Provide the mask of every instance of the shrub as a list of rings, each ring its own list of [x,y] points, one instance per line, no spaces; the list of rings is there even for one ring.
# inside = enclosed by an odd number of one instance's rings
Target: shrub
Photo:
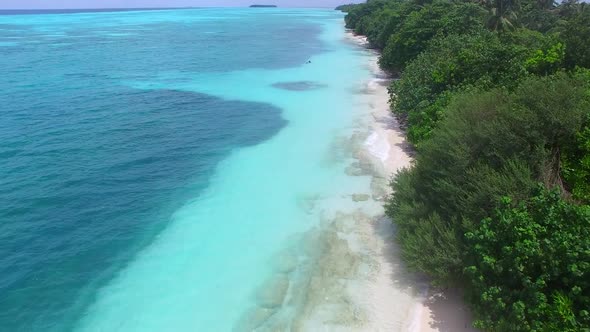
[[[430,275],[437,281],[442,283],[461,278],[464,265],[463,255],[474,247],[465,243],[464,234],[477,228],[480,221],[491,215],[500,199],[505,196],[511,197],[517,202],[527,200],[538,182],[543,182],[547,187],[562,186],[560,179],[560,162],[554,158],[563,147],[571,144],[582,127],[588,111],[588,85],[563,73],[554,76],[539,78],[532,77],[524,80],[513,93],[504,88],[482,93],[474,91],[458,95],[445,110],[446,116],[433,132],[432,138],[421,145],[413,168],[400,174],[392,183],[394,194],[386,206],[388,214],[398,226],[399,238],[405,257],[413,267]]]
[[[558,191],[547,191],[541,186],[536,195],[525,202],[514,204],[506,197],[491,218],[484,219],[474,231],[465,234],[469,248],[465,275],[470,286],[470,297],[479,316],[477,326],[484,329],[502,331],[579,331],[590,326],[590,218],[590,206],[578,206],[565,202]]]
[[[470,3],[451,3],[443,1],[438,1],[431,4],[423,6],[421,9],[412,11],[403,22],[389,38],[380,59],[380,64],[383,69],[393,72],[398,72],[402,71],[407,63],[423,51],[428,45],[431,39],[438,35],[445,36],[451,34],[466,34],[482,29],[485,12],[480,6]]]
[[[487,89],[497,86],[514,87],[522,77],[526,76],[525,61],[528,52],[526,48],[516,45],[503,43],[497,35],[486,31],[469,35],[451,35],[433,40],[425,52],[409,63],[400,80],[393,82],[391,89],[394,112],[408,119],[408,138],[412,143],[417,144],[428,138],[438,122],[443,116],[445,107],[452,98],[454,92],[470,87],[475,87],[479,89]]]

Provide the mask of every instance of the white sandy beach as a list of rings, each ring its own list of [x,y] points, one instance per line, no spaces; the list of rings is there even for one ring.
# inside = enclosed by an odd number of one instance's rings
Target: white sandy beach
[[[409,289],[411,299],[406,318],[402,325],[402,331],[420,332],[425,331],[478,331],[471,327],[472,319],[468,309],[455,291],[429,291],[428,282],[406,271],[400,259],[399,250],[395,245],[394,232],[391,221],[384,215],[373,224],[372,231],[368,233],[378,254],[375,258],[378,267],[376,276],[369,285],[367,290],[358,290],[367,295],[367,302],[371,305],[372,319],[367,326],[367,330],[378,331],[393,331],[392,310],[400,310],[398,303],[400,292]],[[370,132],[363,145],[367,153],[360,152],[361,156],[369,155],[369,159],[374,166],[374,181],[383,187],[384,179],[388,179],[402,169],[412,165],[411,149],[397,120],[390,111],[387,87],[389,83],[387,76],[378,66],[378,52],[366,50],[372,54],[368,59],[368,64],[375,78],[366,84],[364,101],[370,113],[368,125]],[[348,34],[347,38],[365,48],[367,43],[365,38]],[[390,194],[389,186],[380,188]]]

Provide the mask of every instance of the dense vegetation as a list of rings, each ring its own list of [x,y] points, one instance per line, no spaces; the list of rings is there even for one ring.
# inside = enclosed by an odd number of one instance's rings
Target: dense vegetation
[[[371,46],[381,50],[380,67],[398,77],[390,87],[392,109],[407,126],[408,139],[415,145],[417,156],[412,168],[402,171],[392,182],[394,193],[386,205],[387,211],[396,224],[404,258],[411,267],[432,277],[434,282],[443,285],[458,284],[465,288],[467,297],[477,317],[476,326],[489,331],[590,331],[590,5],[571,0],[557,4],[551,0],[489,0],[468,2],[435,0],[370,0],[363,4],[345,6],[347,27],[367,37]]]

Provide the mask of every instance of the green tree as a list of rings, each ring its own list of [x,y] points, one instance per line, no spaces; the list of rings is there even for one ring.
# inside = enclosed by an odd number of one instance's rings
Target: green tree
[[[487,330],[504,331],[578,331],[590,328],[590,258],[590,207],[574,205],[563,200],[557,191],[548,192],[541,187],[536,195],[525,202],[514,204],[507,197],[491,218],[484,219],[475,230],[465,234],[469,248],[465,273],[470,286],[471,301],[475,304],[479,318],[477,325]]]
[[[583,6],[567,23],[564,31],[561,36],[565,43],[566,52],[565,55],[565,63],[568,68],[572,69],[578,66],[586,68],[590,68],[590,8],[584,9],[587,6]]]
[[[527,47],[504,42],[496,35],[483,29],[479,33],[466,35],[451,35],[441,38],[435,38],[424,52],[408,64],[400,79],[393,83],[390,90],[392,95],[393,109],[397,114],[407,119],[408,127],[408,139],[416,145],[428,138],[444,115],[444,108],[452,98],[455,91],[459,91],[469,87],[476,87],[480,89],[487,89],[496,86],[515,87],[521,77],[526,76],[525,60],[530,52]]]
[[[480,6],[470,3],[451,3],[444,1],[437,1],[411,12],[403,22],[389,38],[380,59],[380,64],[382,68],[395,73],[401,72],[407,63],[413,59],[424,50],[432,39],[438,35],[443,36],[454,34],[468,34],[481,29],[485,12]]]
[[[347,4],[338,6],[334,9],[337,10],[347,13],[351,11],[356,5],[351,3],[352,4]]]
[[[574,140],[565,146],[561,155],[561,165],[562,173],[566,188],[571,194],[574,200],[582,202],[586,204],[590,203],[590,104],[587,108],[585,123],[581,130],[576,133]],[[575,75],[580,81],[590,85],[590,70],[584,69],[577,70]],[[590,89],[588,89],[588,94],[590,94]]]
[[[574,143],[567,146],[562,157],[562,173],[566,183],[566,187],[571,193],[573,198],[586,203],[590,203],[590,126],[586,126],[581,131],[577,133]]]
[[[543,8],[544,6],[548,6],[548,4],[541,4],[536,1],[534,2],[530,2],[522,7],[518,16],[518,21],[523,27],[544,33],[555,30],[560,25],[558,11],[551,9]]]
[[[558,40],[548,41],[549,42],[538,49],[525,61],[525,65],[528,71],[536,74],[543,75],[553,74],[563,67],[565,55],[565,45]]]
[[[517,14],[519,7],[519,3],[515,0],[489,0],[487,4],[489,11],[489,15],[487,21],[487,26],[490,30],[498,32],[503,32],[515,29],[517,22],[518,18]]]
[[[387,213],[397,225],[404,256],[413,267],[430,275],[439,282],[447,282],[462,276],[464,254],[473,248],[465,242],[463,235],[474,230],[482,219],[490,216],[502,196],[511,196],[516,202],[528,199],[537,182],[543,182],[548,188],[563,187],[560,175],[561,165],[558,158],[563,147],[571,145],[584,123],[589,106],[588,85],[576,78],[561,73],[556,75],[542,78],[531,77],[524,80],[514,92],[498,89],[483,93],[476,90],[459,95],[446,107],[445,117],[433,132],[432,137],[421,145],[413,168],[399,175],[392,184],[395,193],[387,205]]]

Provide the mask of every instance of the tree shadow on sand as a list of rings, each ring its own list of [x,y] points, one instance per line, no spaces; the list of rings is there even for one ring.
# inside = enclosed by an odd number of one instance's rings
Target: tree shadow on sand
[[[430,326],[434,331],[449,332],[459,331],[466,332],[478,332],[478,330],[472,327],[471,323],[473,319],[470,311],[464,303],[462,298],[459,292],[451,290],[445,290],[429,296],[425,303],[430,312],[430,317],[431,319]]]
[[[427,296],[424,300],[424,308],[427,312],[423,315],[429,315],[429,327],[431,331],[450,332],[477,332],[479,331],[471,326],[473,320],[469,309],[463,301],[460,292],[454,289],[434,290],[430,290],[428,295],[424,294],[429,287],[429,281],[426,276],[411,272],[401,258],[401,250],[395,239],[395,227],[388,217],[384,216],[374,224],[375,232],[385,243],[382,254],[391,265],[391,270],[392,282],[397,288],[418,296]],[[423,329],[427,326],[422,326]]]

